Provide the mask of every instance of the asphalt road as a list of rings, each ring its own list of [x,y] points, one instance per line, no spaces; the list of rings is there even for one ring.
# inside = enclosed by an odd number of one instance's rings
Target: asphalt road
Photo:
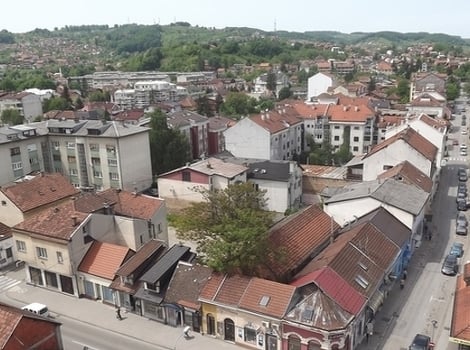
[[[456,277],[442,275],[440,270],[444,258],[447,254],[453,242],[462,242],[465,246],[465,252],[464,257],[460,259],[460,271],[464,262],[470,260],[470,247],[467,236],[456,236],[455,231],[455,224],[457,212],[455,196],[456,196],[458,182],[457,171],[458,167],[467,167],[468,163],[466,157],[460,157],[458,146],[451,149],[445,165],[442,169],[439,187],[438,191],[433,202],[433,218],[432,223],[433,235],[431,241],[424,240],[412,260],[406,285],[403,291],[404,302],[396,312],[397,318],[384,345],[384,350],[397,350],[397,344],[402,344],[401,349],[407,349],[416,333],[426,334],[430,336],[436,345],[434,349],[445,350],[456,350],[458,345],[448,342],[452,314]],[[460,129],[460,116],[454,122],[453,133],[448,137],[458,139],[460,143],[468,143],[468,135],[462,135]]]

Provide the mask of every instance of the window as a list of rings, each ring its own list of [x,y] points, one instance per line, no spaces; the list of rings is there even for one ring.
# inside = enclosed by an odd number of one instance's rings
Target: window
[[[117,166],[117,160],[115,159],[108,159],[108,166],[115,166],[113,167]]]
[[[66,142],[66,147],[69,149],[75,149],[75,143],[71,142]]]
[[[10,151],[10,155],[12,156],[19,155],[21,154],[20,149],[19,147],[13,147],[15,148],[11,148]]]
[[[354,130],[359,130],[360,129],[359,126],[354,126]]]
[[[337,141],[339,141],[339,136],[334,136],[334,140]]]
[[[60,143],[57,141],[52,141],[51,144],[52,149],[56,151],[58,151],[60,147]]]
[[[191,172],[189,171],[183,171],[182,174],[182,181],[191,182]]]
[[[38,247],[36,247],[36,250],[38,258],[43,259],[47,259],[47,252],[46,248]]]
[[[22,241],[16,240],[17,251],[20,252],[26,252],[26,245],[24,241]]]
[[[58,251],[56,253],[57,257],[57,261],[59,264],[63,264],[63,257],[62,252]]]
[[[12,248],[10,247],[8,248],[6,248],[6,258],[11,258],[13,257]]]
[[[340,126],[334,126],[334,129],[340,129]]]
[[[109,175],[110,179],[114,181],[118,181],[119,179],[119,175],[118,173],[110,172]]]
[[[106,150],[108,153],[112,153],[115,154],[116,152],[115,147],[111,145],[106,145]]]
[[[301,350],[301,342],[300,338],[294,335],[290,335],[288,338],[288,350]]]
[[[355,136],[353,139],[354,142],[359,142],[359,137]]]
[[[250,327],[244,327],[244,331],[245,339],[244,337],[245,342],[256,343],[256,330]]]
[[[100,171],[94,171],[93,173],[95,178],[102,178],[102,172]]]
[[[99,145],[97,144],[91,144],[89,145],[90,151],[99,151]]]
[[[73,168],[72,168],[70,169],[69,170],[69,174],[72,176],[78,176],[78,170]]]
[[[1,203],[2,206],[6,206],[7,204],[8,203],[4,200],[2,200]]]
[[[44,272],[45,276],[46,285],[49,287],[58,288],[58,281],[57,276],[55,273],[47,271]]]
[[[60,154],[53,154],[53,161],[61,162],[59,161],[61,161],[61,157]]]
[[[93,166],[100,166],[100,158],[94,157],[92,157],[91,160]]]
[[[353,152],[358,152],[359,151],[359,147],[355,146],[353,148]]]
[[[68,163],[72,163],[75,164],[76,162],[76,157],[74,156],[68,156],[67,159]]]
[[[15,162],[13,163],[12,164],[12,168],[14,171],[17,170],[21,170],[23,168],[22,163],[23,162]]]

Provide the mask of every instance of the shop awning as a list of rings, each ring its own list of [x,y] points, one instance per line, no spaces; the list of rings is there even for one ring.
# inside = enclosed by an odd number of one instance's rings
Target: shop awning
[[[368,304],[369,309],[370,307],[374,313],[374,314],[378,311],[379,307],[383,304],[384,298],[384,294],[382,291],[378,290],[370,297]]]

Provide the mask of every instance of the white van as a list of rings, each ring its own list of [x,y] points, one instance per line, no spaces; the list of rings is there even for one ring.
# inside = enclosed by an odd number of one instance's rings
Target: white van
[[[49,312],[47,306],[43,304],[35,302],[22,307],[21,309],[27,311],[28,311],[37,315],[43,316],[45,317],[49,316]]]

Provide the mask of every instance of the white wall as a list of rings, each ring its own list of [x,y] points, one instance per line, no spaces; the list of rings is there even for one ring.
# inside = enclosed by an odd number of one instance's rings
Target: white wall
[[[363,161],[364,166],[363,175],[363,181],[368,181],[377,179],[377,176],[385,171],[383,166],[394,166],[408,159],[408,161],[427,175],[430,176],[432,163],[428,160],[420,153],[410,146],[405,142],[401,140],[397,140],[397,141],[385,148],[367,157]]]
[[[322,73],[317,73],[308,79],[308,88],[307,99],[310,100],[310,99],[328,91],[328,88],[332,86],[333,82],[332,78]]]
[[[376,209],[382,205],[382,202],[372,198],[368,197],[363,197],[365,198],[353,199],[347,201],[343,201],[330,203],[325,203],[324,207],[324,211],[336,221],[340,226],[344,226],[348,223],[365,214],[370,212],[375,209]]]
[[[226,150],[232,153],[236,157],[262,159],[270,159],[271,155],[270,150],[270,145],[271,137],[270,132],[260,126],[248,118],[243,118],[236,124],[225,131],[224,132]]]
[[[209,185],[205,185],[201,184],[196,185],[190,182],[162,178],[158,178],[157,181],[158,185],[159,197],[166,199],[177,199],[194,202],[199,202],[203,200],[203,196],[198,192],[194,191],[194,187],[196,186],[204,189],[209,190]]]

